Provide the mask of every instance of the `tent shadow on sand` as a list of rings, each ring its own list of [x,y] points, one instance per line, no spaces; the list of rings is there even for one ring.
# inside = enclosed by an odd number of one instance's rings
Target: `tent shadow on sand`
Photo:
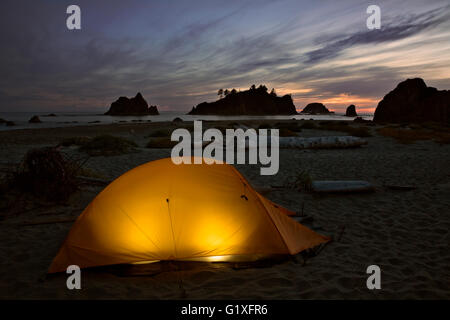
[[[157,276],[163,273],[172,273],[176,272],[197,273],[204,271],[209,271],[219,269],[231,269],[235,270],[256,269],[268,268],[285,263],[305,264],[307,260],[318,255],[327,243],[325,243],[313,248],[300,252],[298,256],[285,255],[285,254],[262,256],[250,261],[188,261],[172,260],[158,261],[154,263],[134,264],[122,264],[93,267],[88,268],[84,271],[93,274],[99,273],[102,274],[108,273],[120,277],[150,277]],[[48,274],[47,277],[51,278],[59,274]]]
[[[175,260],[171,261],[160,261],[155,263],[141,264],[124,264],[89,268],[89,272],[109,273],[119,277],[141,277],[156,276],[163,273],[181,272],[190,272],[194,273],[211,270],[222,269],[227,269],[240,270],[254,268],[268,268],[280,264],[295,260],[291,256],[285,255],[275,255],[266,257],[253,261],[226,262],[224,261],[211,262],[201,261],[179,261]]]

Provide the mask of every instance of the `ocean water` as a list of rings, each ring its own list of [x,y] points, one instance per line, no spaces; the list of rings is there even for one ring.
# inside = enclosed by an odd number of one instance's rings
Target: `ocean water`
[[[307,115],[303,114],[293,115],[261,116],[226,116],[204,115],[189,115],[179,112],[161,112],[160,115],[134,116],[109,116],[96,113],[61,113],[53,112],[57,117],[48,117],[49,112],[0,112],[0,118],[5,120],[14,122],[16,126],[7,126],[4,124],[0,124],[0,131],[33,128],[47,128],[71,126],[112,124],[115,123],[136,123],[172,121],[174,118],[179,117],[185,121],[202,120],[261,120],[265,119],[272,120],[304,119],[325,120],[339,120],[350,121],[354,119],[353,117],[347,117],[342,114],[318,115]],[[39,116],[42,123],[28,123],[28,120],[35,115]],[[373,115],[360,115],[365,119],[372,120]]]

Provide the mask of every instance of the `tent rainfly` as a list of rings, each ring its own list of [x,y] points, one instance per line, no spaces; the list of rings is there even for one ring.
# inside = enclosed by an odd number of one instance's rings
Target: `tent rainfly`
[[[294,254],[328,241],[327,237],[318,234],[288,217],[294,213],[273,203],[256,192],[245,179],[233,166],[226,164],[173,164],[170,158],[150,162],[130,170],[109,184],[86,208],[76,220],[63,244],[49,268],[49,273],[62,272],[70,265],[77,265],[81,268],[119,264],[154,262],[160,260],[191,260],[226,261],[235,258],[242,260],[252,260],[257,257],[279,254]]]

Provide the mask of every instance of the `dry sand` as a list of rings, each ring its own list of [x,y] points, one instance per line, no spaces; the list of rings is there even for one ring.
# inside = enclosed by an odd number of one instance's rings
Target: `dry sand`
[[[430,140],[407,145],[398,143],[389,138],[375,136],[367,138],[369,144],[359,149],[337,150],[280,150],[280,172],[274,176],[259,176],[259,166],[241,165],[236,166],[254,186],[281,185],[300,170],[309,170],[315,180],[366,180],[377,186],[376,193],[320,196],[289,189],[274,190],[264,196],[297,212],[303,205],[305,214],[314,217],[313,222],[306,225],[320,233],[342,239],[330,243],[318,255],[305,261],[298,255],[291,260],[267,267],[236,270],[230,267],[203,267],[198,269],[166,272],[151,276],[124,277],[112,272],[93,270],[82,270],[82,290],[66,290],[66,274],[45,277],[47,269],[71,226],[70,222],[34,225],[22,225],[27,222],[75,218],[103,187],[87,184],[64,205],[50,205],[30,202],[26,205],[19,205],[20,200],[7,211],[1,208],[0,235],[0,299],[56,298],[85,299],[109,298],[114,299],[218,299],[222,298],[239,299],[419,299],[450,298],[450,161],[450,145],[440,145]],[[116,156],[90,158],[86,166],[96,171],[106,179],[113,179],[137,165],[157,159],[170,156],[170,149],[148,149],[144,147],[148,139],[146,135],[154,128],[174,125],[152,123],[148,124],[128,124],[0,132],[0,169],[10,169],[19,163],[26,151],[32,147],[55,145],[64,137],[111,133],[132,139],[140,145],[139,152]],[[381,290],[368,290],[366,286],[366,268],[373,263],[381,267]],[[383,188],[385,184],[402,185],[416,185],[417,189],[409,191],[396,191]],[[323,136],[337,133],[328,131],[304,130],[299,135],[308,136]],[[74,148],[66,148],[67,152],[78,153]]]

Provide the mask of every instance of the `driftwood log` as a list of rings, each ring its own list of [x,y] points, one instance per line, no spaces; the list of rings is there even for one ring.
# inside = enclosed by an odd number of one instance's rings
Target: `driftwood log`
[[[367,144],[367,141],[358,137],[348,136],[327,136],[323,137],[312,137],[308,138],[300,137],[279,137],[279,148],[294,148],[305,149],[338,148],[350,148],[359,147],[363,145]]]
[[[375,191],[375,187],[367,181],[361,181],[355,180],[357,181],[313,181],[311,184],[311,190],[316,193],[352,193],[367,192],[371,192]]]

